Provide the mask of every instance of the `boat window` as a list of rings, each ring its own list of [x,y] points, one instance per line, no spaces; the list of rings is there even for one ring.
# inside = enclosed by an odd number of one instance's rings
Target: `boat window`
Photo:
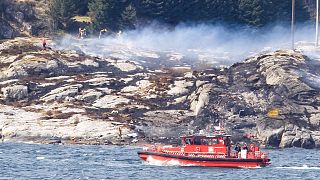
[[[211,145],[215,144],[219,144],[218,143],[217,139],[211,139],[211,143],[210,141]]]
[[[191,138],[186,138],[185,143],[190,145],[191,143],[192,145],[192,141]]]
[[[201,138],[199,137],[195,137],[194,140],[194,145],[201,145]]]
[[[210,143],[210,139],[202,139],[202,143],[200,144],[205,145],[209,145]]]

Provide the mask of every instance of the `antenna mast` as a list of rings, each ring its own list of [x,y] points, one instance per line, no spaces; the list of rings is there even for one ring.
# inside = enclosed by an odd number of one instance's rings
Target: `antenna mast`
[[[315,46],[317,47],[319,43],[319,0],[317,0],[316,3],[316,41]]]
[[[291,34],[292,46],[293,51],[294,49],[294,40],[295,26],[295,0],[292,0],[292,14],[291,29]]]

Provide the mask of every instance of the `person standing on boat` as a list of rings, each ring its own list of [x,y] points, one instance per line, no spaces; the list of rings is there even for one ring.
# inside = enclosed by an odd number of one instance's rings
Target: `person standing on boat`
[[[248,148],[246,143],[244,143],[241,151],[241,158],[242,158],[246,159],[247,157]]]
[[[241,148],[239,143],[237,143],[235,149],[233,149],[237,152],[237,156],[238,158],[241,151]]]
[[[231,151],[231,141],[229,137],[226,137],[224,140],[224,144],[226,145],[227,149],[227,156],[230,157]]]
[[[250,144],[248,151],[249,152],[254,152],[255,151],[254,148],[255,150],[255,145],[254,144]]]
[[[248,148],[246,143],[245,142],[242,148],[244,150],[248,150]]]

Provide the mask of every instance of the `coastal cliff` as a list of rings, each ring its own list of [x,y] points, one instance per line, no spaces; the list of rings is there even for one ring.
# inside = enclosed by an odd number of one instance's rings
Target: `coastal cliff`
[[[40,45],[40,39],[32,38],[18,38],[6,41],[0,43],[0,86],[1,90],[0,121],[1,136],[4,141],[14,141],[48,143],[120,144],[129,144],[154,142],[167,143],[177,143],[180,136],[184,134],[203,132],[212,132],[213,127],[222,121],[227,132],[233,135],[233,141],[254,141],[270,147],[296,147],[311,148],[320,147],[320,109],[320,61],[315,57],[307,56],[305,51],[280,50],[260,54],[228,67],[217,68],[207,65],[194,64],[171,52],[154,52],[142,49],[133,56],[127,57],[129,48],[119,51],[113,47],[95,47],[101,50],[113,48],[114,52],[98,57],[85,51],[90,40],[73,40],[75,45],[62,50],[58,41],[49,42],[50,48],[44,51]],[[276,111],[276,116],[270,116],[271,111]]]

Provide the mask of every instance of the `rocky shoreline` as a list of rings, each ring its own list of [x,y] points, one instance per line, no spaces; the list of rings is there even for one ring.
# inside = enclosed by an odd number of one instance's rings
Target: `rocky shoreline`
[[[12,40],[5,41],[0,44],[0,87],[1,91],[0,102],[0,133],[4,141],[80,144],[109,144],[178,143],[179,136],[184,134],[211,131],[220,121],[224,122],[227,132],[234,136],[233,141],[254,141],[268,147],[287,147],[320,148],[320,61],[315,57],[306,56],[306,50],[301,49],[296,51],[284,50],[269,52],[252,57],[226,68],[213,68],[209,64],[199,69],[199,65],[182,58],[171,52],[154,52],[142,49],[133,56],[128,56],[130,48],[110,51],[111,47],[106,47],[106,56],[95,56],[85,51],[86,47],[76,40],[74,45],[62,51],[57,42],[49,42],[53,49],[42,50],[38,38],[17,38]],[[275,117],[269,117],[268,112],[275,108],[280,114]],[[104,51],[103,47],[97,47]]]

